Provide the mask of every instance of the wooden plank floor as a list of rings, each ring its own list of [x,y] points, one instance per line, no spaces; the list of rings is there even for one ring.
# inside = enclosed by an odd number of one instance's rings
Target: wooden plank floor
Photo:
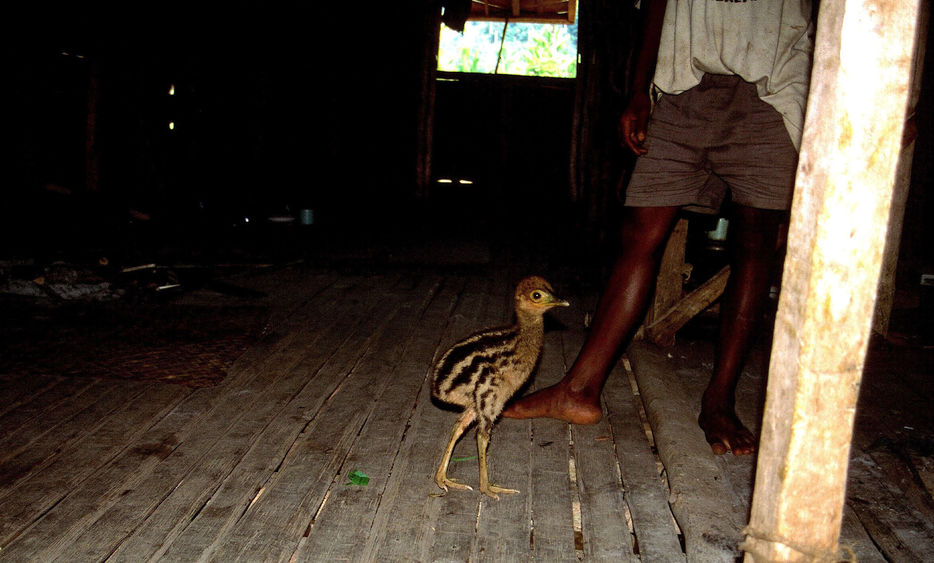
[[[218,385],[194,389],[168,384],[83,378],[0,376],[0,561],[197,561],[201,560],[366,561],[684,561],[710,513],[680,514],[678,527],[670,507],[703,507],[697,496],[729,495],[718,502],[734,515],[719,523],[724,542],[739,536],[752,472],[716,466],[732,460],[719,459],[702,471],[719,471],[738,483],[723,490],[684,482],[684,470],[663,466],[649,422],[654,415],[626,361],[617,367],[604,392],[605,417],[597,426],[575,427],[552,420],[501,420],[490,445],[490,472],[496,482],[522,491],[495,501],[473,492],[452,491],[440,497],[432,478],[456,414],[432,404],[425,383],[433,357],[456,339],[479,328],[509,321],[513,285],[525,272],[487,268],[387,268],[354,272],[296,267],[236,281],[264,293],[272,311],[264,339],[247,351]],[[535,386],[549,385],[565,372],[584,339],[584,315],[593,308],[594,295],[553,282],[573,306],[554,313]],[[472,432],[456,448],[450,475],[475,485],[478,473]],[[358,470],[370,477],[365,485],[352,484],[348,476]],[[723,561],[736,557],[735,545],[720,545]],[[689,464],[693,461],[669,456],[669,464]]]

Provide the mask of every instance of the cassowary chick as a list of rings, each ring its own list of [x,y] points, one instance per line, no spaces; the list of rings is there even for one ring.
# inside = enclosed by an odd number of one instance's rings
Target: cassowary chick
[[[504,408],[505,404],[528,379],[538,362],[544,342],[544,313],[555,306],[568,306],[568,302],[557,298],[548,282],[541,277],[533,276],[519,281],[514,298],[516,322],[509,326],[483,330],[457,343],[447,350],[434,365],[432,375],[432,394],[437,400],[463,407],[463,412],[452,429],[448,443],[435,477],[436,484],[446,492],[448,487],[469,490],[473,488],[447,477],[447,469],[455,444],[470,425],[477,421],[477,442],[479,469],[479,490],[487,495],[498,500],[498,494],[518,493],[518,490],[499,487],[489,482],[486,456],[492,427]]]

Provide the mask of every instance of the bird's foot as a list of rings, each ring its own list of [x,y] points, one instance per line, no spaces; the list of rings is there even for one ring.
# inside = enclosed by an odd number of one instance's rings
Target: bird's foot
[[[461,490],[472,490],[474,489],[470,486],[453,479],[445,477],[441,477],[436,479],[436,483],[444,492],[435,496],[443,496],[447,492],[449,488]]]
[[[481,487],[480,491],[490,497],[496,500],[499,500],[499,494],[517,494],[521,491],[514,489],[506,488],[495,485],[489,485],[488,487],[484,488]]]

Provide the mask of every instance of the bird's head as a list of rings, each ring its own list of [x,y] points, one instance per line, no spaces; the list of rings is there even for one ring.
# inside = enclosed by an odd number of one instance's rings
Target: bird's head
[[[538,314],[542,314],[549,309],[559,306],[569,306],[568,302],[555,296],[554,291],[550,284],[543,278],[536,276],[532,276],[526,278],[519,282],[515,295],[516,309]]]

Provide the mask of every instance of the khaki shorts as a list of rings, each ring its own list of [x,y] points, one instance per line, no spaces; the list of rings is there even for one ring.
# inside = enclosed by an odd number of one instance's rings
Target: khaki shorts
[[[789,209],[792,197],[798,156],[779,113],[771,106],[759,99],[755,85],[746,82],[738,77],[706,74],[699,85],[681,94],[661,96],[649,121],[645,145],[648,152],[637,159],[625,196],[625,205],[634,207],[685,206],[697,211],[717,212],[728,190],[733,201],[743,205],[765,209]]]

